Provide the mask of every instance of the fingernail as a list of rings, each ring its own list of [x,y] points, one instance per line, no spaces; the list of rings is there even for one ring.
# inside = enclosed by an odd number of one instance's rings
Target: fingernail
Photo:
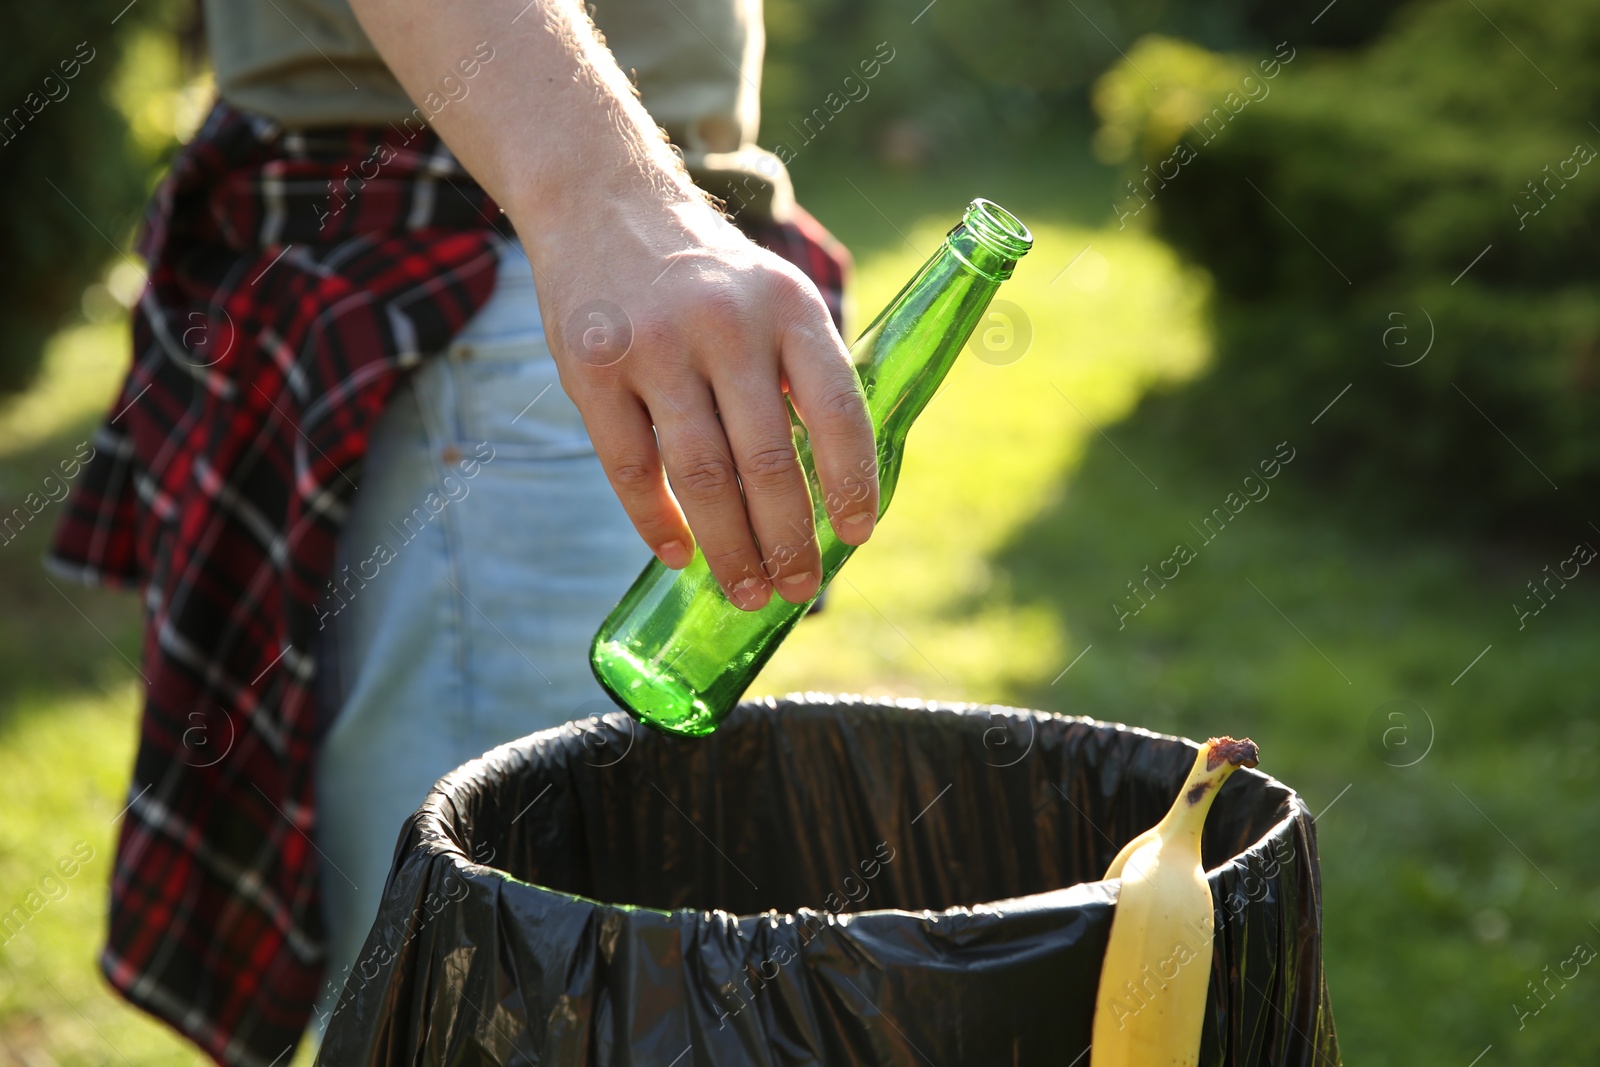
[[[673,569],[680,569],[688,564],[692,558],[692,553],[680,540],[673,540],[661,544],[657,549],[657,554],[664,564]]]
[[[840,534],[864,535],[870,532],[873,527],[875,517],[871,511],[863,511],[844,519],[840,525]]]
[[[770,588],[764,580],[757,578],[749,578],[735,585],[730,594],[730,600],[737,606],[744,610],[756,610],[764,606],[770,596]]]
[[[785,590],[796,591],[809,587],[816,577],[815,572],[805,571],[782,578],[779,583]]]

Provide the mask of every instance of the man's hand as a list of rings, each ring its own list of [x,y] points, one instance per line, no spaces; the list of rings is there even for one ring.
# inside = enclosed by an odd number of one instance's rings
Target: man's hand
[[[701,198],[574,0],[355,0],[354,8],[377,48],[415,99],[481,40],[496,49],[471,95],[441,110],[434,124],[451,149],[506,210],[532,262],[546,330],[565,388],[578,407],[613,486],[641,536],[668,567],[688,565],[696,539],[731,602],[750,611],[778,594],[800,604],[817,592],[821,571],[809,493],[792,441],[784,390],[807,428],[829,520],[842,541],[858,545],[870,537],[879,505],[872,427],[847,354],[816,289],[794,266],[754,245]]]
[[[718,581],[736,606],[753,610],[766,604],[774,588],[785,599],[800,604],[816,594],[821,574],[810,494],[794,448],[784,389],[806,425],[829,519],[842,540],[857,545],[870,536],[878,505],[873,434],[850,360],[816,288],[794,266],[754,245],[702,203],[688,202],[669,212],[650,200],[638,205],[599,204],[536,246],[535,270],[550,280],[540,291],[549,335],[565,387],[581,412],[612,485],[641,535],[665,564],[676,568],[688,564],[697,541]]]

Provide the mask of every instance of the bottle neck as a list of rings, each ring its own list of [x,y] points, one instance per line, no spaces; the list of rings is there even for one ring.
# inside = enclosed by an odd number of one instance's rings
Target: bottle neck
[[[1031,237],[1014,218],[985,201],[975,201],[964,219],[948,233],[941,246],[852,347],[852,357],[862,381],[870,413],[880,445],[880,464],[885,447],[896,457],[910,425],[932,399],[972,332],[977,328],[999,284],[1009,278],[1018,258],[1031,246]],[[1004,223],[994,221],[991,211],[1003,216]]]

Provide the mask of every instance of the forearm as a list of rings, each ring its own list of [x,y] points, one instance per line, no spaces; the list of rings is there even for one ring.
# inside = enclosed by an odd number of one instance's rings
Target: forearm
[[[459,159],[501,205],[521,232],[546,233],[561,229],[583,205],[611,204],[618,209],[705,212],[702,199],[593,27],[582,5],[570,0],[355,0],[352,6],[373,43],[414,100],[437,91],[443,76],[461,77],[456,65],[484,41],[493,49],[493,61],[482,65],[470,95],[437,112],[431,123]]]

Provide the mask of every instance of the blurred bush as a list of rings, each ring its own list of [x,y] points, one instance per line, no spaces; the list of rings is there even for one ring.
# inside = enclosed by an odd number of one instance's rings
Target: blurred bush
[[[898,0],[893,4],[861,4],[852,0],[767,0],[765,7],[768,36],[762,142],[787,144],[798,155],[854,156],[869,151],[890,162],[914,165],[979,150],[997,138],[1046,137],[1060,120],[1080,122],[1088,116],[1087,86],[1137,37],[1159,30],[1222,49],[1270,46],[1292,34],[1299,43],[1339,48],[1359,43],[1380,31],[1401,0],[1340,0],[1312,25],[1310,21],[1327,0],[1306,0],[1291,9],[1279,0],[992,0],[976,4],[930,3],[926,0]],[[895,56],[869,84],[840,88],[882,42]],[[807,142],[804,122],[832,93],[840,122]],[[852,88],[859,100],[845,104]]]
[[[1480,0],[1474,5],[1430,1],[1405,7],[1382,38],[1358,54],[1319,54],[1294,43],[1272,55],[1226,57],[1165,37],[1144,39],[1094,87],[1101,154],[1126,159],[1131,173],[1113,208],[1125,226],[1148,223],[1216,278],[1214,370],[1168,408],[1186,442],[1221,453],[1259,448],[1258,439],[1309,441],[1307,466],[1328,482],[1359,490],[1377,508],[1441,522],[1524,528],[1554,517],[1586,519],[1600,482],[1600,260],[1594,255],[1600,211],[1600,7],[1589,0],[1560,0],[1530,8],[1512,0]]]
[[[8,62],[0,66],[0,206],[0,244],[8,258],[7,285],[0,288],[0,394],[19,391],[32,379],[47,336],[78,313],[86,288],[126,244],[159,159],[140,140],[116,99],[129,77],[123,63],[129,48],[160,34],[173,43],[194,8],[185,0],[86,0],[68,10],[45,4],[8,4],[0,15],[0,34],[14,42]]]

